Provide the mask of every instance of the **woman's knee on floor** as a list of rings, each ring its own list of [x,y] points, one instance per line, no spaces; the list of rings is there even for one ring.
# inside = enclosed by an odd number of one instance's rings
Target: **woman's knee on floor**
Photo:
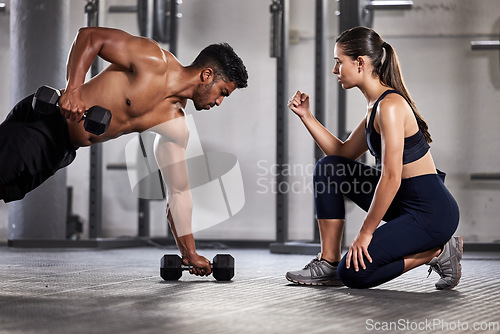
[[[349,269],[346,268],[346,264],[344,258],[340,263],[337,268],[337,276],[342,282],[346,286],[351,288],[362,289],[370,288],[371,287],[367,282],[371,274],[371,271],[360,268],[357,272],[353,269],[352,263]]]

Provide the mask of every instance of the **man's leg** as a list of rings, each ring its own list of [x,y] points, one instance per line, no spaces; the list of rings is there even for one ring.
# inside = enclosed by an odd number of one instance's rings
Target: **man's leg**
[[[2,190],[1,198],[6,202],[22,199],[29,192],[37,187],[50,177],[58,170],[72,162],[76,155],[76,151],[71,145],[66,121],[62,115],[58,114],[43,116],[34,111],[32,107],[33,94],[18,102],[9,114],[4,122],[0,124],[0,184],[2,184]]]

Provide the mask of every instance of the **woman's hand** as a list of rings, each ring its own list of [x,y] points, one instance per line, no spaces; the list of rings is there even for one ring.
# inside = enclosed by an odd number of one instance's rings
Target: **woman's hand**
[[[310,109],[309,96],[306,94],[299,91],[297,91],[297,92],[288,102],[288,106],[297,116],[302,117],[307,116],[305,115],[310,114]]]
[[[58,102],[61,113],[65,118],[71,121],[75,121],[79,122],[83,117],[84,113],[86,110],[86,106],[82,99],[80,93],[80,88],[69,90],[65,90],[60,98]]]
[[[366,266],[364,262],[363,255],[367,258],[370,263],[373,261],[367,250],[372,238],[372,234],[364,231],[360,231],[352,243],[346,258],[346,266],[349,270],[351,263],[351,258],[355,271],[359,271],[359,265],[362,269],[366,269]]]

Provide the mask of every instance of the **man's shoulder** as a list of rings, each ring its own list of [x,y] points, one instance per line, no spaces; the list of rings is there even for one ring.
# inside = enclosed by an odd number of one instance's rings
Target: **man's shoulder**
[[[146,69],[149,73],[151,70],[164,72],[172,58],[171,54],[167,51],[161,48],[157,42],[153,40],[142,37],[129,44],[129,47],[127,51],[131,53],[131,61],[135,64],[136,68],[141,70]]]
[[[187,101],[184,100],[175,102],[166,101],[154,111],[158,113],[152,117],[152,125],[151,130],[158,133],[163,132],[169,132],[169,130],[183,128],[187,128],[187,125],[185,117],[185,111],[184,109]]]
[[[156,125],[149,130],[160,135],[161,141],[171,143],[176,145],[180,147],[186,148],[189,137],[189,130],[188,125],[186,119],[183,114],[181,114],[169,120]]]

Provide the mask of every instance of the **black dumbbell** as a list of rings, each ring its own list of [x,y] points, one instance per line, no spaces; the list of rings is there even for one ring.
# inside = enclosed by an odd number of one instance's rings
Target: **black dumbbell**
[[[49,115],[58,111],[58,101],[62,93],[57,89],[47,86],[41,86],[36,92],[33,99],[32,104],[33,109],[40,114]],[[105,133],[110,125],[111,117],[111,112],[108,110],[99,106],[94,106],[84,112],[84,127],[87,132],[97,135],[101,135]]]
[[[182,275],[182,270],[189,270],[193,268],[192,266],[186,266],[182,264],[182,260],[177,254],[167,254],[162,257],[160,267],[160,276],[165,280],[178,280]],[[234,258],[229,254],[217,254],[214,258],[211,264],[212,274],[215,279],[219,281],[230,281],[234,275]]]

